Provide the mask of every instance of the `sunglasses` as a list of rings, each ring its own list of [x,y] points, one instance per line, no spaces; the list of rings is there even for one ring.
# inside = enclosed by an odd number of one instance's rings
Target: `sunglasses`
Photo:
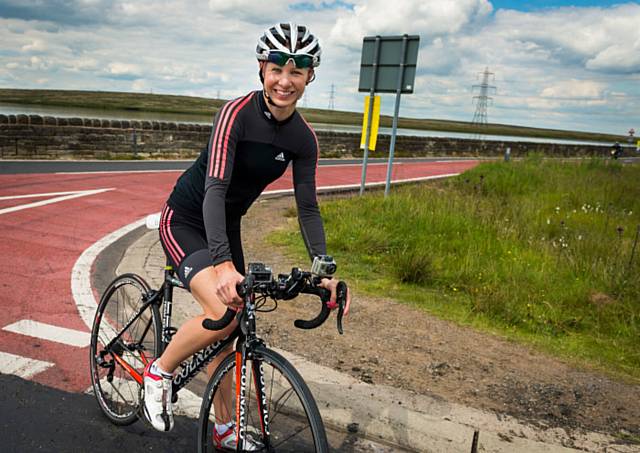
[[[311,55],[303,54],[295,55],[280,51],[270,51],[267,56],[267,61],[275,64],[279,66],[284,66],[291,60],[293,60],[295,66],[302,69],[307,68],[311,68],[313,65],[314,59]]]

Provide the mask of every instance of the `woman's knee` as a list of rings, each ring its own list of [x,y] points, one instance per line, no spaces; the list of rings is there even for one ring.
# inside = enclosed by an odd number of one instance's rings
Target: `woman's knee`
[[[227,308],[219,299],[215,293],[214,289],[216,284],[216,277],[213,267],[208,267],[197,273],[192,279],[190,283],[190,290],[192,295],[201,306],[205,315],[211,316],[217,318],[223,316]]]

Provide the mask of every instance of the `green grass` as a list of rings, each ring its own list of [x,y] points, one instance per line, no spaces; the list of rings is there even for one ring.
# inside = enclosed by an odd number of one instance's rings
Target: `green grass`
[[[225,101],[221,100],[196,97],[140,93],[58,90],[29,90],[0,88],[0,103],[70,107],[112,110],[124,110],[142,112],[155,112],[197,116],[204,122],[208,122]],[[478,131],[478,126],[468,122],[432,119],[400,118],[398,125],[402,128],[455,132],[471,134],[513,135],[515,136],[600,141],[610,144],[616,141],[625,142],[626,136],[589,132],[534,128],[514,125],[496,124],[488,124]],[[313,123],[344,124],[362,126],[362,112],[299,108],[306,119]],[[392,127],[392,117],[383,115],[380,120],[381,126]]]
[[[534,157],[520,162],[483,164],[455,178],[417,186],[396,187],[388,198],[379,193],[322,203],[328,247],[338,262],[340,276],[362,292],[387,296],[445,318],[527,343],[567,359],[635,379],[640,379],[640,247],[638,236],[640,225],[640,168],[596,159],[577,163],[564,163]],[[272,236],[273,241],[287,244],[301,257],[305,253],[296,228]]]

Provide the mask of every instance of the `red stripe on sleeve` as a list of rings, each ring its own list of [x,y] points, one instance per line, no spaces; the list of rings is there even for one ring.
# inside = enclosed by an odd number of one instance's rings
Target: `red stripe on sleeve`
[[[229,136],[235,120],[238,113],[247,103],[252,98],[254,93],[251,93],[243,99],[238,99],[239,104],[237,103],[233,108],[233,112],[228,124],[225,129],[224,134],[221,138],[221,140],[218,144],[222,152],[218,154],[217,158],[215,171],[213,173],[214,177],[224,179],[224,171],[227,161],[227,149],[229,141]],[[224,137],[224,147],[222,143],[222,137]]]
[[[218,149],[218,144],[221,134],[224,129],[224,125],[228,116],[228,112],[237,101],[237,100],[230,103],[225,104],[220,114],[216,129],[215,129],[210,151],[209,173],[208,171],[209,177],[213,176],[214,163],[217,157]]]

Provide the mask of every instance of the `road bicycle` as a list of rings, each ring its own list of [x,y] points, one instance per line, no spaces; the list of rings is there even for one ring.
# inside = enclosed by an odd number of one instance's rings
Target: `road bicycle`
[[[318,286],[321,278],[335,272],[335,264],[329,256],[314,260],[310,273],[295,268],[288,274],[272,275],[270,268],[260,263],[250,263],[247,275],[237,291],[244,300],[244,307],[237,312],[228,309],[221,320],[204,319],[203,327],[218,331],[237,318],[237,327],[229,336],[207,347],[182,364],[174,375],[172,387],[175,402],[180,391],[209,363],[220,353],[229,353],[209,379],[201,405],[198,434],[198,452],[217,451],[213,443],[214,422],[234,421],[238,441],[236,451],[245,451],[245,445],[250,443],[265,452],[327,452],[329,448],[323,423],[313,396],[300,374],[284,357],[266,346],[256,333],[256,313],[275,311],[279,301],[292,299],[303,293],[315,295],[321,300],[321,310],[315,318],[308,320],[295,320],[294,326],[307,330],[323,325],[330,313],[329,291]],[[143,370],[150,360],[160,355],[177,329],[171,326],[173,288],[184,288],[171,266],[165,266],[163,285],[155,291],[137,274],[122,274],[110,283],[100,300],[92,328],[90,350],[91,381],[99,406],[108,419],[116,425],[130,425],[142,417],[143,385]],[[337,309],[337,328],[342,335],[342,318],[346,301],[347,288],[343,281],[338,286]]]

